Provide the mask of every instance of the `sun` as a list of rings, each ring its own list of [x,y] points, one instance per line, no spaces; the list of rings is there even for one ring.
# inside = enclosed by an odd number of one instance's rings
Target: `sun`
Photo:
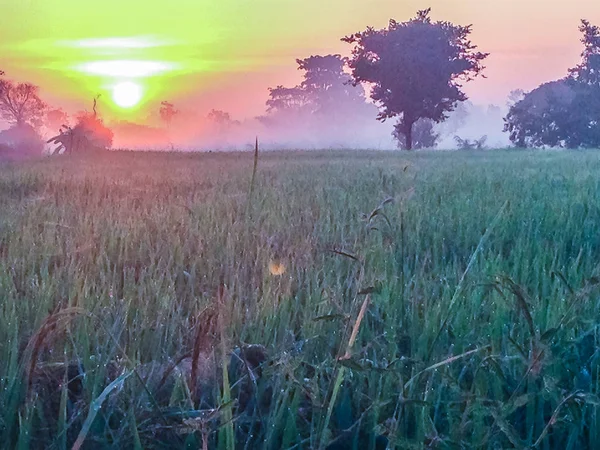
[[[140,85],[130,81],[123,81],[125,82],[120,82],[113,86],[112,97],[116,105],[123,108],[130,108],[136,106],[142,98],[143,93]]]

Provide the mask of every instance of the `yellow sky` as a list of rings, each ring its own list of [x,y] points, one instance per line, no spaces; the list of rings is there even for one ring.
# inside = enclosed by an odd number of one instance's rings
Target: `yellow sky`
[[[580,17],[600,24],[600,2],[589,0],[552,1],[532,0],[431,0],[426,3],[408,0],[136,0],[0,0],[0,66],[10,78],[31,81],[41,86],[44,99],[71,110],[89,106],[92,96],[101,93],[108,114],[130,118],[146,117],[160,100],[170,100],[185,107],[203,112],[212,108],[226,109],[239,118],[262,114],[269,86],[299,82],[294,58],[334,52],[347,52],[350,46],[339,41],[341,37],[371,25],[382,28],[390,18],[406,20],[417,10],[431,5],[433,18],[474,25],[473,40],[481,49],[492,53],[487,62],[486,79],[480,79],[468,86],[467,91],[475,103],[503,103],[507,93],[514,88],[532,89],[542,82],[564,76],[568,67],[577,63],[581,48],[577,29]],[[142,103],[129,110],[117,107],[111,95],[118,84],[132,80],[141,87]]]

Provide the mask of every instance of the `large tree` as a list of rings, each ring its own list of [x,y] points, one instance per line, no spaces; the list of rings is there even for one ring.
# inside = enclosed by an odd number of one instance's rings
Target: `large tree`
[[[0,79],[0,117],[17,127],[21,127],[25,125],[30,125],[36,127],[41,125],[46,107],[45,103],[40,99],[38,94],[39,88],[33,84],[27,83],[15,83],[6,79]]]
[[[480,75],[484,67],[481,63],[489,55],[478,51],[468,38],[473,27],[456,25],[445,21],[432,22],[429,9],[418,11],[416,17],[406,22],[390,21],[387,28],[377,30],[372,27],[341,39],[354,46],[348,64],[352,71],[354,84],[365,83],[371,87],[371,97],[380,108],[378,119],[382,121],[396,116],[400,119],[398,128],[405,137],[406,149],[412,149],[413,137],[413,126],[419,119],[427,118],[439,123],[446,118],[446,113],[453,110],[457,102],[465,101],[468,97],[462,90],[462,83],[467,82]]]
[[[512,105],[505,119],[505,130],[510,133],[510,140],[519,147],[539,147],[594,148],[600,146],[600,29],[583,19],[580,28],[584,47],[581,64],[569,70],[569,75],[563,79],[543,84],[527,94],[519,101]]]
[[[311,105],[313,114],[325,114],[329,116],[340,114],[344,115],[353,110],[364,106],[365,99],[363,90],[352,85],[352,77],[344,71],[348,58],[343,58],[338,53],[324,56],[317,55],[302,59],[297,59],[298,69],[305,72],[300,87],[304,92]]]
[[[597,88],[567,78],[543,84],[529,93],[520,101],[510,108],[509,112],[505,119],[505,131],[510,132],[509,139],[517,146],[522,148],[533,147],[593,148],[600,146],[600,96]]]
[[[315,118],[320,121],[326,120],[330,123],[342,122],[353,114],[360,114],[370,109],[365,100],[364,94],[362,89],[352,85],[352,77],[343,71],[347,60],[337,53],[323,56],[316,55],[303,59],[297,59],[298,69],[304,72],[302,81],[299,85],[290,88],[279,85],[275,88],[269,88],[269,98],[266,103],[268,116],[272,120],[277,118],[281,121],[295,121],[301,119]]]

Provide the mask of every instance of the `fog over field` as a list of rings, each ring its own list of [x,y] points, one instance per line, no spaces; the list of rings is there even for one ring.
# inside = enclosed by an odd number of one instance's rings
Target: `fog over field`
[[[299,120],[295,123],[288,123],[274,127],[265,125],[260,119],[251,118],[226,124],[224,127],[215,126],[208,121],[205,116],[191,112],[183,112],[172,122],[169,133],[157,127],[150,127],[131,124],[115,123],[112,127],[115,133],[114,148],[138,150],[173,150],[191,151],[248,150],[254,148],[254,140],[258,136],[261,149],[267,150],[288,149],[354,149],[397,150],[397,143],[392,136],[394,120],[383,122],[375,121],[376,111],[374,107],[372,117],[349,114],[350,120]],[[434,130],[439,136],[436,149],[449,150],[458,148],[455,136],[473,141],[487,135],[486,146],[490,148],[503,148],[510,144],[507,133],[503,132],[503,118],[506,114],[507,108],[494,105],[475,105],[469,101],[450,113],[447,121],[435,125]]]

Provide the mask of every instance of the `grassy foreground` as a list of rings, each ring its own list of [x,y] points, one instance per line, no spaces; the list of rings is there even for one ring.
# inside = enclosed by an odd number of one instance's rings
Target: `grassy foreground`
[[[7,448],[105,448],[332,449],[489,448],[592,449],[600,447],[599,373],[600,273],[600,152],[538,152],[501,151],[476,153],[262,153],[252,188],[252,154],[160,154],[118,153],[86,159],[62,158],[0,166],[0,446]]]

